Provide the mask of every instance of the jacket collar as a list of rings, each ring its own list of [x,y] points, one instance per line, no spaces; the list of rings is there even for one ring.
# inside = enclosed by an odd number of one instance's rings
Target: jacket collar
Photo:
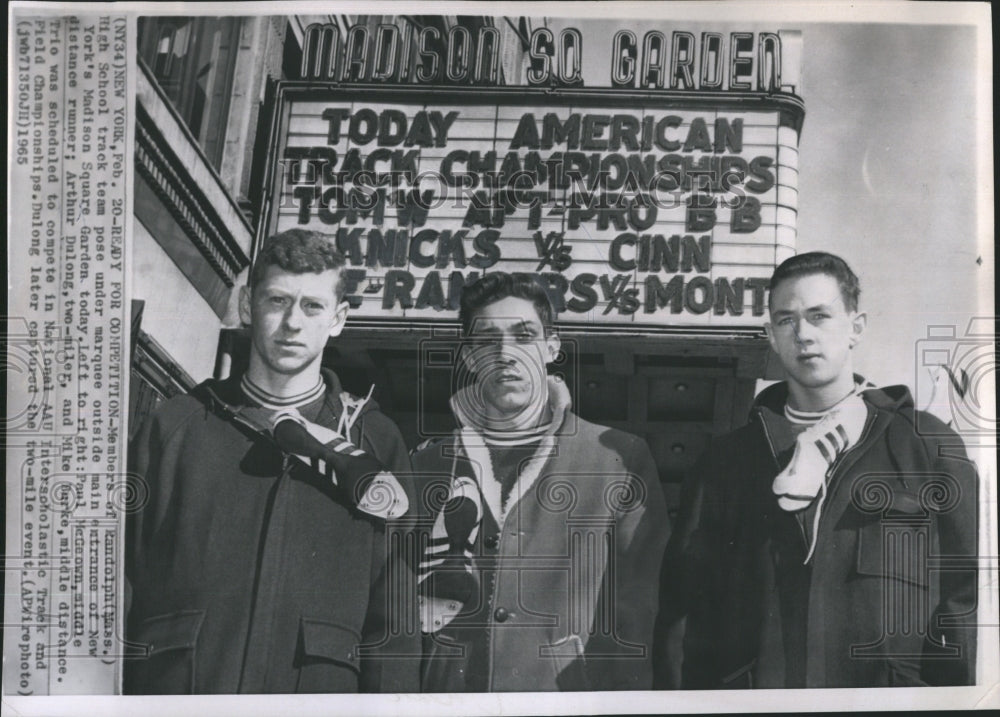
[[[552,419],[545,434],[556,434],[562,432],[565,428],[572,404],[570,393],[564,382],[558,378],[550,376],[547,378],[548,398],[548,412]],[[475,398],[476,390],[475,386],[467,386],[456,392],[449,401],[451,409],[458,425],[462,431],[468,429],[477,434],[487,434],[481,422],[468,407],[476,405]],[[510,437],[515,437],[518,432],[509,432]],[[533,431],[527,431],[524,435],[530,435]]]
[[[886,387],[874,388],[866,388],[861,391],[861,396],[867,403],[876,408],[894,413],[904,409],[913,408],[913,400],[908,387],[901,385],[895,385]],[[784,380],[765,389],[756,397],[752,410],[752,414],[764,408],[778,414],[783,413],[788,396],[788,385]],[[854,374],[855,382],[864,385],[870,385],[862,375]]]
[[[242,373],[237,373],[223,380],[211,379],[205,381],[196,388],[209,391],[213,400],[231,413],[236,413],[240,408],[253,405],[241,388]],[[338,377],[334,371],[322,367],[321,374],[326,386],[326,393],[319,413],[329,412],[335,422],[343,414],[345,406],[344,401],[346,394]],[[356,401],[359,414],[363,414],[377,407],[373,400]],[[311,420],[315,420],[315,416],[307,416]]]

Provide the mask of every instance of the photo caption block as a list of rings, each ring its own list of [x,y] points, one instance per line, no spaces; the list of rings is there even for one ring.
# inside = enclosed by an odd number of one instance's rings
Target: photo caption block
[[[119,691],[120,659],[123,649],[121,548],[128,497],[124,478],[129,337],[126,273],[126,226],[130,216],[127,187],[129,95],[128,23],[124,16],[26,17],[15,14],[12,19],[9,156],[7,370],[6,463],[7,486],[4,625],[4,693],[9,695],[112,694]]]

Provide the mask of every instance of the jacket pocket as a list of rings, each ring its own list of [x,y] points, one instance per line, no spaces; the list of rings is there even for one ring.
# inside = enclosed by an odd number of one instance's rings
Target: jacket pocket
[[[317,619],[302,617],[300,621],[300,631],[296,662],[298,673],[296,691],[309,693],[357,691],[361,665],[358,647],[361,638],[357,632],[343,625]]]
[[[189,610],[176,612],[150,618],[140,624],[133,638],[135,642],[145,646],[146,656],[129,661],[131,665],[126,664],[129,674],[127,692],[138,694],[195,694],[197,657],[196,645],[204,617],[204,610]]]
[[[929,586],[929,571],[927,561],[932,550],[930,526],[925,514],[915,505],[912,514],[896,512],[891,517],[869,521],[857,529],[856,571],[858,575],[897,580],[921,588]]]

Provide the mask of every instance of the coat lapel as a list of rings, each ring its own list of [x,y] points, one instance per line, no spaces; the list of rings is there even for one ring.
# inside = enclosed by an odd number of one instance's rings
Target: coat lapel
[[[550,434],[543,437],[541,443],[533,455],[519,466],[519,474],[509,496],[507,505],[502,518],[498,523],[502,526],[502,522],[524,495],[526,495],[539,477],[548,461],[558,453],[557,440],[555,435]]]
[[[498,526],[502,528],[507,516],[524,495],[526,495],[537,480],[549,459],[557,454],[556,435],[545,435],[538,448],[530,458],[521,464],[516,482],[512,488],[505,508],[502,501],[500,482],[495,479],[489,450],[481,435],[472,428],[466,427],[459,432],[459,442],[472,467],[484,501]]]

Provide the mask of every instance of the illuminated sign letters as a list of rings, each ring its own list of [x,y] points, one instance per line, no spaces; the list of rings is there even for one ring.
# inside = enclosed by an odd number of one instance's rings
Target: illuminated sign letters
[[[408,32],[395,25],[353,28],[344,33],[316,24],[306,31],[303,70],[330,83],[290,82],[280,85],[265,233],[303,226],[332,234],[348,262],[345,279],[353,316],[377,321],[396,319],[455,320],[461,287],[488,270],[530,273],[548,292],[563,322],[623,325],[758,326],[764,311],[767,276],[795,247],[798,130],[804,113],[800,99],[781,88],[781,38],[773,33],[618,32],[610,41],[610,88],[583,88],[580,69],[584,37],[576,30],[535,29],[525,50],[523,87],[496,86],[501,44],[492,27],[451,27],[446,36],[433,26]]]

